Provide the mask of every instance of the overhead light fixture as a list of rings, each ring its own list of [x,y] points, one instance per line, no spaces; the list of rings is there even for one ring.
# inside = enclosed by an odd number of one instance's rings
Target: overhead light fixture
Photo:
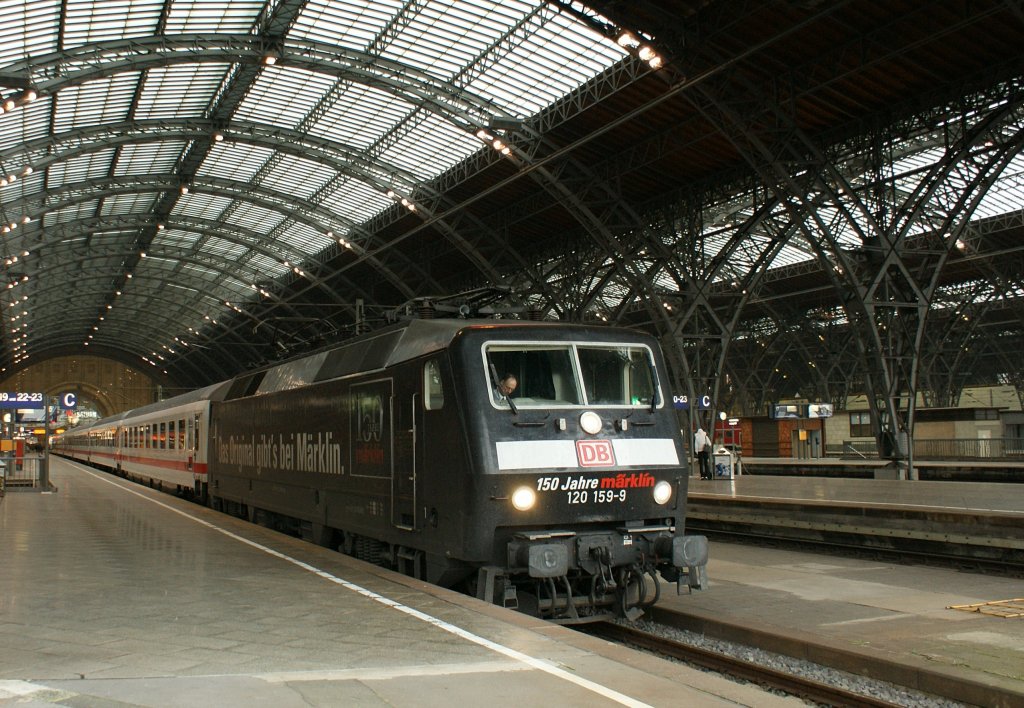
[[[32,88],[27,88],[10,95],[4,100],[0,106],[4,112],[10,112],[19,107],[22,107],[34,101],[38,96],[38,92]]]
[[[643,45],[637,51],[637,57],[646,62],[654,69],[660,68],[663,64],[663,60],[652,47],[648,45]]]
[[[616,43],[623,48],[632,49],[636,48],[639,44],[639,42],[632,34],[627,31],[622,31],[616,39]]]

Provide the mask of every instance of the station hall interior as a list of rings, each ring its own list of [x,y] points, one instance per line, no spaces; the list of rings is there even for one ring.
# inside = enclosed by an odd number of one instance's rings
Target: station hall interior
[[[714,430],[721,420],[770,418],[776,404],[829,404],[844,422],[814,454],[845,448],[898,461],[914,456],[917,438],[944,437],[949,427],[918,431],[929,417],[965,418],[955,433],[1019,455],[1021,434],[1021,54],[1024,14],[1014,2],[689,2],[433,2],[410,4],[308,0],[212,3],[199,0],[156,2],[11,2],[0,17],[0,219],[4,223],[0,388],[12,392],[73,393],[103,414],[213,383],[409,317],[482,316],[623,325],[653,332],[666,352],[674,397],[711,400],[710,408],[680,414],[682,425]],[[784,439],[774,453],[793,452]]]
[[[438,705],[617,705],[803,706],[803,702],[560,626],[682,613],[696,633],[746,639],[961,705],[1018,705],[1024,698],[1020,576],[1024,424],[1024,3],[1005,0],[0,0],[0,705]],[[698,454],[697,430],[708,433],[713,447]]]

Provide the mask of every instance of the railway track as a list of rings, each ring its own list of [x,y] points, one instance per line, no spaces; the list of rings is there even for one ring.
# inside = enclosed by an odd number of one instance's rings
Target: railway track
[[[603,638],[641,648],[657,654],[694,665],[820,704],[839,707],[860,708],[892,707],[897,704],[840,687],[768,667],[730,655],[676,641],[628,625],[609,623],[602,623],[590,627],[589,632]]]
[[[686,527],[688,533],[702,533],[710,538],[786,546],[792,544],[829,552],[843,551],[898,559],[1014,577],[1024,577],[1024,544],[1019,535],[1019,515],[1003,513],[967,513],[933,510],[894,511],[882,505],[832,505],[816,502],[796,503],[765,500],[723,500],[690,499]]]

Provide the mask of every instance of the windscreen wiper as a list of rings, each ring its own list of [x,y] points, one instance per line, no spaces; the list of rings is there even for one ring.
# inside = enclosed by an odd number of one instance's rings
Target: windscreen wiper
[[[648,358],[648,365],[652,380],[653,388],[650,408],[650,412],[654,413],[658,404],[660,403],[660,381],[656,369],[652,360]]]

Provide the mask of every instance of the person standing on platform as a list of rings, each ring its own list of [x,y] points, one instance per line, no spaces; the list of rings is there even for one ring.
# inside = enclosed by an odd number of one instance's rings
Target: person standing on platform
[[[710,455],[712,444],[710,437],[702,428],[698,427],[694,437],[694,450],[698,459],[700,475],[701,479],[712,479],[712,475],[710,465]]]

